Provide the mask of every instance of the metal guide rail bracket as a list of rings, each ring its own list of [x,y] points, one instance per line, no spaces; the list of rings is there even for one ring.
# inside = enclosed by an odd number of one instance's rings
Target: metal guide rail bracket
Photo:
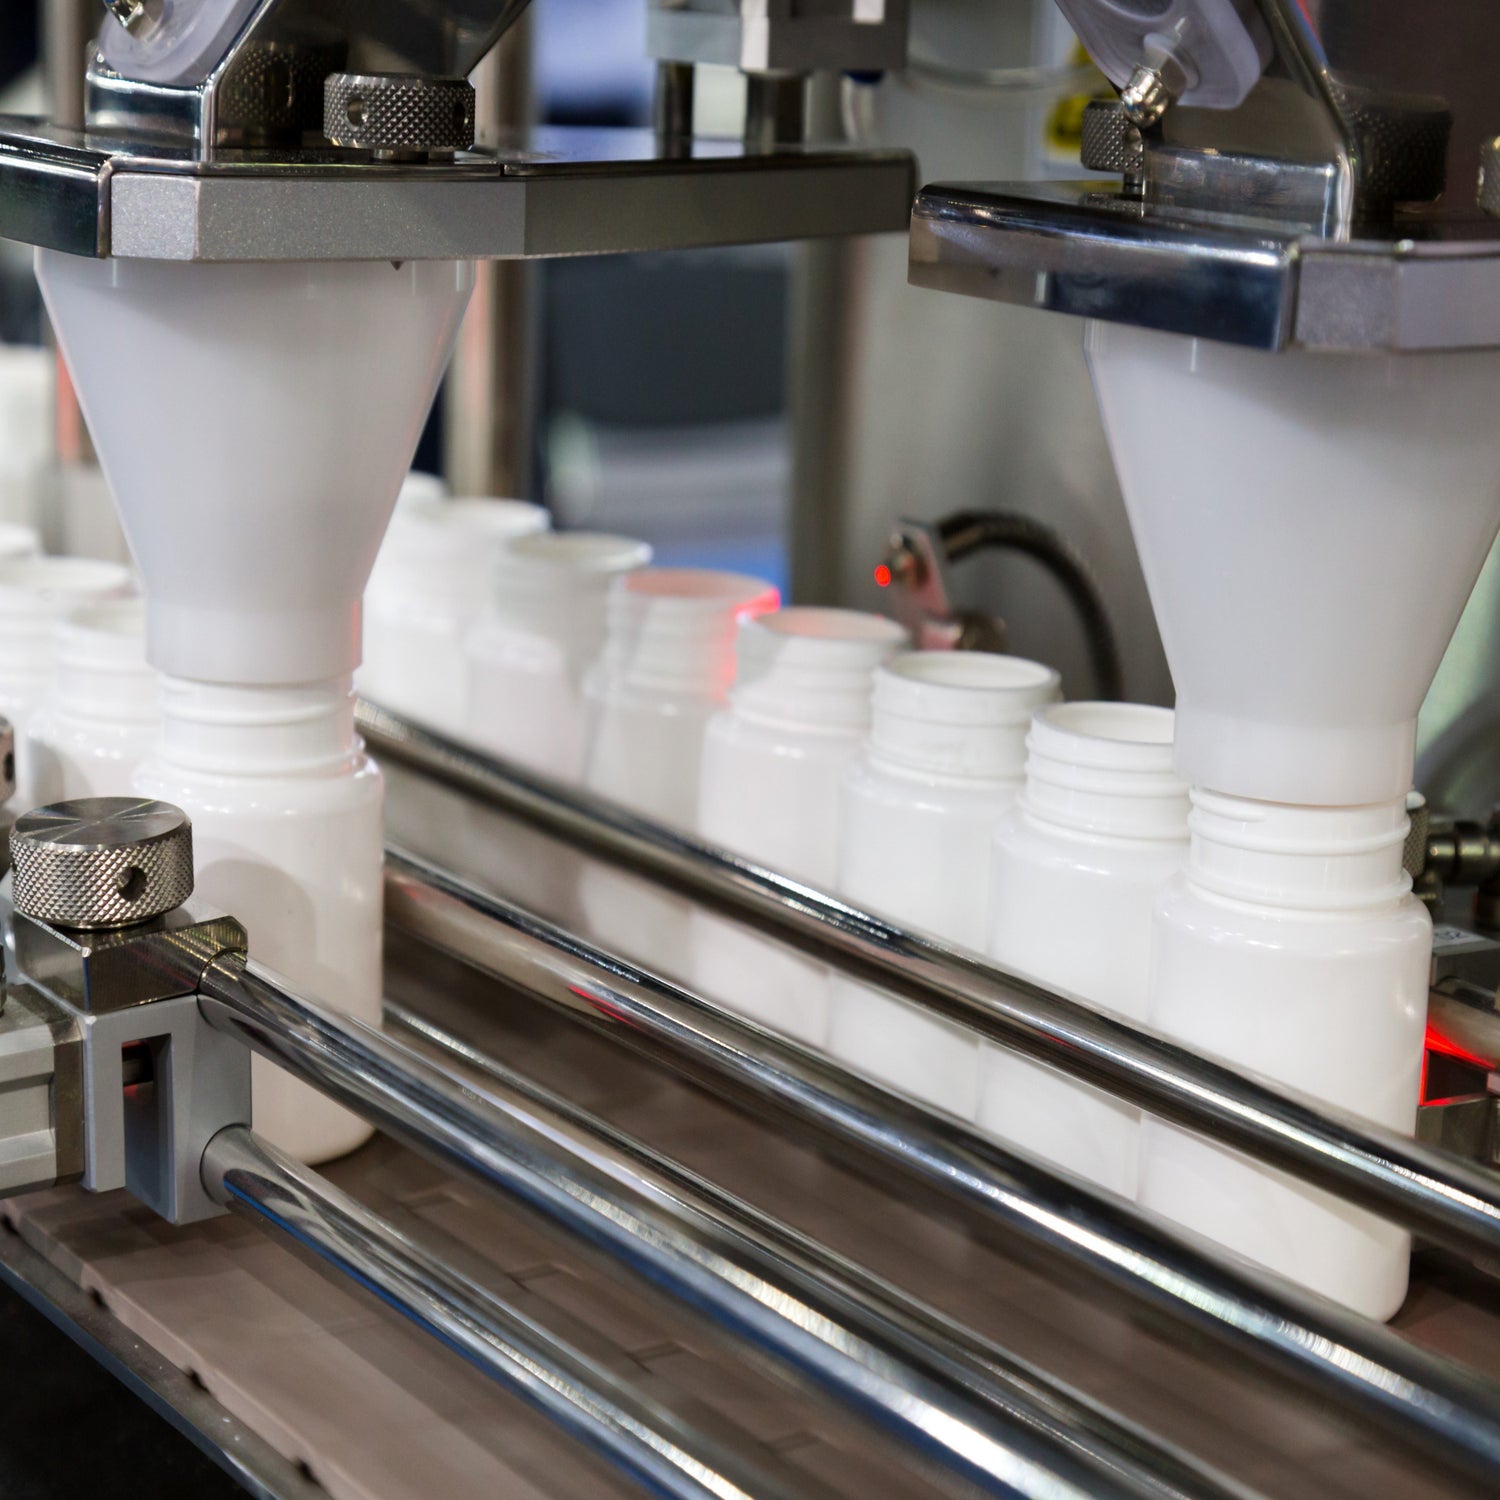
[[[325,149],[294,154],[226,149],[200,160],[191,149],[63,129],[37,120],[0,116],[0,237],[83,256],[182,261],[521,259],[672,249],[906,231],[915,183],[914,160],[908,152],[811,145],[756,151],[735,140],[665,140],[646,130],[533,129],[511,149],[462,151],[449,161],[391,164],[364,153]]]
[[[204,969],[223,953],[244,954],[248,940],[241,924],[192,900],[192,826],[178,809],[133,799],[91,799],[28,813],[15,824],[10,841],[15,868],[0,886],[0,914],[14,961],[0,1018],[0,1074],[12,1084],[0,1122],[0,1188],[6,1191],[77,1179],[94,1192],[125,1188],[172,1223],[190,1223],[222,1212],[203,1189],[199,1167],[206,1145],[222,1128],[250,1121],[250,1055],[242,1043],[213,1031],[201,1016],[197,992]]]

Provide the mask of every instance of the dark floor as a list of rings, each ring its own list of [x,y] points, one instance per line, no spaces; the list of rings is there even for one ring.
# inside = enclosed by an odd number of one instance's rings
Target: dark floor
[[[136,1500],[147,1494],[154,1500],[243,1500],[244,1491],[180,1434],[8,1288],[0,1287],[0,1362],[4,1369],[4,1399],[0,1401],[0,1495],[6,1500]]]

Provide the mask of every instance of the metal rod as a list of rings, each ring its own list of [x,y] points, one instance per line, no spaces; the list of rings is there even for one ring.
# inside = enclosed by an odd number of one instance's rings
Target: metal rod
[[[455,494],[528,498],[534,491],[534,426],[537,413],[540,317],[536,266],[515,260],[479,262],[474,291],[457,340],[444,389],[444,471]],[[472,75],[476,91],[476,143],[492,149],[508,147],[535,116],[532,13],[528,10],[513,24]]]
[[[559,1122],[588,1141],[590,1158],[613,1178],[661,1200],[674,1200],[760,1265],[762,1278],[836,1297],[850,1318],[875,1329],[916,1368],[936,1369],[958,1380],[970,1393],[1011,1420],[1050,1434],[1055,1442],[1076,1449],[1110,1476],[1123,1475],[1143,1494],[1221,1496],[1242,1493],[1237,1486],[1072,1393],[990,1341],[789,1226],[718,1189],[661,1154],[511,1070],[423,1016],[387,1001],[385,1018],[484,1078],[513,1111],[529,1111],[556,1131]]]
[[[696,1431],[673,1412],[642,1395],[639,1387],[485,1290],[469,1282],[385,1220],[239,1125],[216,1134],[205,1152],[202,1169],[205,1189],[216,1202],[268,1225],[321,1262],[353,1280],[492,1379],[514,1392],[658,1495],[697,1500],[803,1495],[801,1483],[771,1472],[774,1465]]]
[[[387,920],[598,1029],[618,1042],[701,1079],[721,1093],[727,1080],[746,1097],[775,1104],[834,1139],[857,1147],[965,1204],[1051,1265],[1069,1264],[1154,1316],[1162,1332],[1194,1347],[1205,1337],[1373,1427],[1493,1481],[1500,1476],[1500,1388],[1271,1275],[1238,1268],[1164,1228],[1123,1200],[1099,1194],[847,1071],[829,1058],[744,1022],[524,911],[475,889],[408,855],[387,851]]]
[[[359,726],[372,750],[518,816],[584,850],[631,869],[919,1004],[998,1045],[1027,1055],[1189,1130],[1202,1134],[1397,1221],[1465,1255],[1500,1256],[1500,1179],[1411,1139],[1256,1081],[1148,1031],[1099,1013],[942,942],[849,906],[838,899],[632,813],[615,803],[475,752],[365,702],[358,709]]]
[[[653,123],[656,134],[669,142],[682,142],[692,139],[694,125],[696,68],[691,62],[658,61],[656,68],[656,79],[653,109]]]
[[[745,74],[745,116],[744,139],[747,148],[758,151],[770,151],[779,144],[800,143],[805,134],[807,77],[799,74],[767,74],[751,72]]]
[[[988,1494],[1042,1500],[1159,1496],[1182,1492],[1117,1459],[1094,1452],[1082,1435],[1035,1423],[1017,1407],[1000,1408],[977,1397],[965,1365],[931,1350],[923,1360],[875,1314],[755,1240],[712,1220],[667,1186],[659,1197],[643,1171],[613,1176],[595,1160],[600,1143],[563,1118],[514,1097],[485,1093],[375,1030],[290,991],[273,975],[238,957],[223,957],[208,968],[199,990],[205,1018],[442,1166],[543,1214],[564,1231],[600,1249],[738,1338],[786,1363],[837,1399],[881,1424],[906,1443],[914,1457],[939,1464]]]

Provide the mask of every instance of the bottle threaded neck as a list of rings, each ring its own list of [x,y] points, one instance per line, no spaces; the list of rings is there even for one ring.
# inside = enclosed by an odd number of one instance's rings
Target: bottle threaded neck
[[[1161,708],[1135,704],[1086,702],[1049,706],[1036,713],[1027,738],[1026,785],[1019,801],[1022,811],[1039,820],[1080,833],[1130,839],[1187,842],[1190,789],[1173,772],[1173,713]]]
[[[289,686],[259,687],[216,684],[168,677],[162,683],[163,759],[180,768],[210,774],[254,776],[328,774],[348,766],[362,753],[362,744],[355,730],[352,678],[343,677],[320,683]]]

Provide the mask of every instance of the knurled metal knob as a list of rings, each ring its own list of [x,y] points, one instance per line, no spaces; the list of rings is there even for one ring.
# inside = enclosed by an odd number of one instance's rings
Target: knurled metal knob
[[[449,153],[472,148],[475,136],[475,90],[466,80],[458,78],[433,78],[419,75],[332,73],[324,83],[324,133],[334,145],[393,155]]]
[[[1139,179],[1145,171],[1145,148],[1141,133],[1118,101],[1092,100],[1085,106],[1081,130],[1081,164],[1087,169],[1118,174],[1131,179]]]
[[[35,810],[18,819],[11,832],[11,852],[14,871],[13,901],[17,911],[36,920],[70,928],[105,929],[133,925],[172,911],[188,900],[194,889],[192,826],[186,812],[166,802],[125,798],[89,798],[60,803]]]

